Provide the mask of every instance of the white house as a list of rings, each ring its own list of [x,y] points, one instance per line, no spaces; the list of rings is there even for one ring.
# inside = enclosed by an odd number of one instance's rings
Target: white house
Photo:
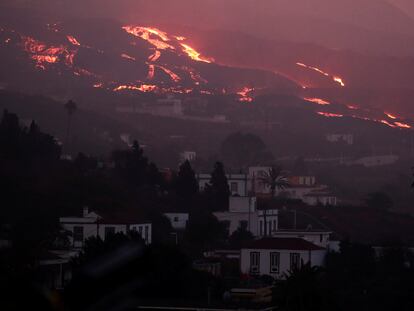
[[[261,238],[263,239],[253,241],[241,249],[240,264],[241,272],[246,275],[269,275],[277,279],[283,279],[286,273],[300,267],[303,264],[310,263],[311,266],[323,266],[326,253],[326,249],[300,238]]]
[[[345,142],[345,143],[349,145],[353,145],[354,141],[354,137],[353,134],[332,134],[332,133],[326,135],[326,140],[331,143]]]
[[[382,166],[391,165],[395,163],[399,160],[399,156],[395,155],[378,155],[380,156],[375,156],[363,157],[356,160],[347,162],[347,165],[361,165],[365,167],[375,167]]]
[[[265,235],[265,226],[264,222],[265,216],[263,210],[258,210],[256,206],[256,197],[229,197],[229,210],[224,212],[216,212],[212,214],[221,222],[226,222],[228,225],[229,233],[230,235],[239,228],[242,227],[251,232],[253,236],[258,237]],[[270,235],[273,231],[277,231],[278,227],[278,210],[276,209],[266,210],[266,219],[267,225],[266,227],[267,235]]]
[[[248,194],[248,176],[245,174],[226,174],[230,191],[233,196],[247,196]],[[210,182],[211,176],[211,174],[197,174],[196,177],[199,183],[199,187],[201,191],[205,189],[206,185]]]
[[[184,151],[180,153],[180,160],[181,162],[190,161],[190,162],[196,160],[197,154],[195,151]]]
[[[166,212],[168,213],[164,213],[164,214],[170,221],[172,227],[176,230],[185,230],[188,222],[189,220],[189,213],[173,212]]]
[[[316,245],[328,249],[331,241],[330,237],[332,233],[331,231],[323,230],[280,230],[272,232],[271,236],[275,238],[298,238],[303,239]]]
[[[108,235],[121,232],[125,234],[130,231],[135,231],[139,233],[145,242],[147,244],[151,244],[152,238],[152,224],[148,222],[142,222],[136,219],[135,214],[119,216],[103,216],[94,212],[90,212],[87,207],[84,207],[82,217],[60,217],[60,223],[64,229],[70,231],[72,234],[69,241],[74,248],[81,248],[83,245],[85,240],[91,237],[99,237],[104,240]]]
[[[336,196],[330,192],[325,190],[317,190],[306,194],[303,196],[302,201],[307,204],[311,206],[316,206],[320,205],[325,206],[336,206],[338,202],[336,201],[338,201]]]

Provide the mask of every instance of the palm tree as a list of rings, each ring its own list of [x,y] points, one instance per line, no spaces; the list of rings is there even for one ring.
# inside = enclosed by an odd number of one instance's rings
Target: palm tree
[[[69,100],[64,106],[65,110],[67,111],[68,117],[67,128],[66,133],[65,144],[68,145],[69,141],[69,135],[71,127],[71,122],[73,114],[76,112],[77,108],[77,107],[76,103],[71,100]]]
[[[261,177],[259,177],[259,181],[265,186],[270,188],[271,192],[271,198],[273,199],[275,196],[276,189],[282,190],[289,186],[289,183],[280,166],[272,166],[268,171],[263,172]],[[264,235],[267,236],[267,207],[266,205],[263,211],[264,221]]]

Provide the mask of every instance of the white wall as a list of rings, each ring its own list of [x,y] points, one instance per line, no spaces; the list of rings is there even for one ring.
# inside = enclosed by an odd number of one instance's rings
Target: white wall
[[[164,213],[165,216],[169,219],[171,224],[174,229],[179,230],[183,230],[186,228],[189,218],[189,214],[187,213]]]
[[[76,248],[83,246],[83,243],[86,239],[99,236],[102,240],[105,240],[105,228],[110,227],[115,228],[115,233],[122,233],[126,234],[128,230],[135,230],[140,233],[146,244],[151,244],[152,240],[152,224],[136,224],[132,225],[120,224],[108,224],[86,223],[71,223],[69,224],[62,224],[62,227],[66,230],[71,232],[72,236],[69,237],[69,241],[72,246]],[[83,242],[74,242],[73,236],[74,232],[74,227],[83,227]]]
[[[279,238],[300,238],[312,243],[318,246],[326,248],[329,247],[330,239],[330,232],[326,232],[320,231],[321,232],[291,231],[280,231],[272,233],[272,237]]]
[[[305,251],[289,250],[275,250],[263,249],[259,250],[253,249],[241,249],[241,255],[240,266],[242,274],[250,274],[250,252],[260,252],[260,258],[259,275],[270,275],[277,279],[281,279],[284,277],[284,273],[287,273],[290,269],[290,253],[297,253],[301,255],[299,261],[303,261],[304,264],[311,262],[311,266],[323,266],[326,254],[326,250]],[[270,252],[279,252],[280,256],[279,273],[270,273]]]

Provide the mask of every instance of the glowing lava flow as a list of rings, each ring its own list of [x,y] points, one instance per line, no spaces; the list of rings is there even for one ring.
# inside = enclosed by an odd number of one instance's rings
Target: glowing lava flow
[[[123,58],[134,61],[137,60],[135,58],[127,54],[123,53],[121,55],[122,59]]]
[[[330,105],[330,102],[327,101],[319,98],[304,98],[304,100],[315,103],[319,105]]]
[[[175,82],[178,82],[182,79],[179,76],[170,70],[162,66],[158,66],[160,65],[156,66],[157,67],[164,71],[167,75],[169,75],[171,79]]]
[[[385,112],[385,115],[389,118],[395,120],[397,119],[397,117],[389,113]]]
[[[161,54],[161,52],[157,50],[155,52],[148,57],[148,61],[155,62],[160,58]]]
[[[318,114],[325,117],[332,117],[330,118],[334,117],[339,118],[337,117],[342,117],[345,115],[332,113],[324,112],[317,112],[317,114]]]
[[[236,93],[240,96],[239,101],[244,102],[252,102],[253,100],[253,98],[249,96],[249,93],[255,89],[253,88],[245,87],[240,91]]]
[[[158,49],[162,50],[169,49],[176,49],[171,45],[166,42],[170,41],[166,33],[158,29],[149,27],[131,26],[124,26],[123,29],[127,32],[148,42]]]
[[[116,92],[124,90],[129,90],[145,92],[151,92],[156,90],[157,88],[157,86],[155,85],[151,85],[143,84],[139,86],[131,85],[120,85],[112,90]]]
[[[300,62],[297,62],[296,65],[297,65],[304,68],[310,69],[319,73],[327,77],[333,78],[332,79],[333,81],[337,83],[343,87],[345,87],[345,84],[343,79],[337,76],[330,76],[332,75],[316,67],[310,66]]]
[[[70,43],[76,46],[80,46],[81,45],[77,39],[75,37],[68,35],[67,38]]]
[[[411,129],[413,127],[405,123],[399,122],[394,122],[395,125],[401,128]]]
[[[75,55],[76,55],[77,51],[69,51],[66,47],[62,46],[54,47],[56,46],[49,46],[39,41],[29,37],[22,36],[23,43],[25,50],[36,63],[36,67],[45,70],[47,64],[58,63],[62,59],[65,61],[66,65],[72,67]]]
[[[147,77],[148,80],[152,80],[154,78],[155,74],[155,66],[150,64],[149,67]]]
[[[196,61],[210,63],[214,60],[202,57],[201,58],[201,54],[187,44],[181,43],[181,46],[184,48],[183,52],[187,54],[190,58]]]
[[[149,27],[135,26],[130,25],[122,27],[126,32],[142,39],[146,41],[152,45],[157,49],[155,53],[151,55],[148,59],[149,61],[154,62],[161,56],[159,49],[160,50],[172,49],[171,50],[179,49],[189,57],[193,60],[201,62],[210,63],[214,61],[214,60],[210,58],[202,57],[200,52],[196,51],[192,46],[182,42],[187,39],[182,36],[170,36],[165,32],[153,27]]]

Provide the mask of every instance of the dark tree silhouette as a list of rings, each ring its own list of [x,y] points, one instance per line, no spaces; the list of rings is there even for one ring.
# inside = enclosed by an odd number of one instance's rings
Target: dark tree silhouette
[[[64,105],[64,109],[66,110],[67,114],[67,125],[66,132],[65,143],[67,151],[68,152],[70,151],[69,144],[70,144],[69,139],[70,141],[70,134],[72,122],[72,118],[74,114],[77,110],[77,105],[74,101],[70,100]]]
[[[195,176],[195,172],[193,170],[189,161],[188,160],[181,164],[178,173],[175,183],[175,188],[178,196],[186,200],[193,198],[198,192],[199,188],[197,180]]]
[[[229,187],[223,164],[220,162],[216,162],[214,168],[213,173],[212,171],[210,182],[206,186],[205,192],[208,196],[210,200],[210,207],[212,211],[223,210],[227,210],[229,202],[229,197],[231,193]]]

